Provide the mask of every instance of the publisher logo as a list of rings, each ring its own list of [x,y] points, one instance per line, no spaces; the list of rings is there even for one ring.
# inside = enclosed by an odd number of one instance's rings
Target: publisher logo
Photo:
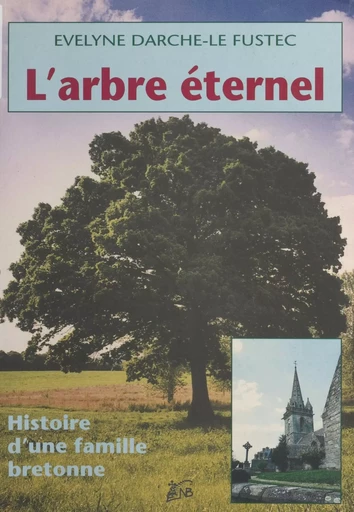
[[[184,498],[189,498],[193,496],[193,492],[191,487],[192,481],[190,480],[184,480],[176,484],[173,480],[168,484],[170,488],[166,496],[166,503],[174,500],[178,500]]]

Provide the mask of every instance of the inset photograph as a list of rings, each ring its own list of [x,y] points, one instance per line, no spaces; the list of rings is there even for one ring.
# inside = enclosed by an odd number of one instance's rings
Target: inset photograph
[[[337,504],[341,502],[341,339],[232,339],[232,438],[231,503],[294,503]]]

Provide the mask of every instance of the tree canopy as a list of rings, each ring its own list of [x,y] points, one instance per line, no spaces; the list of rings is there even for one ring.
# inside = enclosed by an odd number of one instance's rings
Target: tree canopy
[[[204,123],[195,124],[188,116],[166,120],[153,119],[137,124],[128,139],[117,131],[95,136],[90,145],[93,172],[98,178],[78,177],[57,206],[41,203],[35,210],[32,218],[18,227],[24,251],[20,259],[10,267],[13,276],[0,303],[1,316],[17,323],[22,330],[33,333],[28,350],[35,351],[48,344],[51,357],[59,361],[65,371],[77,371],[89,355],[125,337],[117,346],[121,357],[131,361],[128,371],[129,379],[156,376],[162,361],[189,364],[192,376],[193,395],[191,417],[203,419],[212,416],[206,381],[206,369],[217,372],[226,362],[219,343],[221,335],[257,337],[282,337],[337,336],[344,328],[344,317],[340,312],[345,300],[337,274],[344,248],[338,217],[329,217],[306,164],[298,162],[272,147],[260,149],[247,138],[237,140]]]
[[[287,436],[283,435],[279,437],[279,442],[277,446],[272,450],[272,454],[271,458],[272,462],[278,466],[279,470],[283,472],[287,470],[289,464],[288,459],[289,452],[286,441],[286,437]]]

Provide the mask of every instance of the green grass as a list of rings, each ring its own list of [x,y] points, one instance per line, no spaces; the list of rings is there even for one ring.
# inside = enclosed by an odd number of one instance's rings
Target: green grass
[[[190,376],[186,375],[185,379],[186,386],[177,390],[174,407],[167,407],[166,398],[162,391],[153,387],[144,379],[132,382],[126,382],[126,372],[96,371],[89,371],[80,373],[64,374],[58,371],[51,372],[0,372],[0,407],[25,407],[29,409],[35,407],[58,409],[108,411],[116,412],[122,410],[137,412],[150,412],[162,409],[182,410],[184,406],[190,402],[192,394]],[[209,389],[211,400],[216,403],[223,403],[224,409],[230,410],[230,394],[221,393],[212,384]]]
[[[230,505],[230,421],[226,413],[219,428],[189,428],[185,420],[185,412],[140,413],[136,412],[103,413],[91,412],[69,412],[70,417],[89,418],[92,428],[87,432],[76,431],[70,432],[42,433],[43,440],[60,440],[67,443],[70,454],[32,455],[25,451],[17,455],[10,455],[7,451],[7,446],[16,437],[24,438],[25,433],[7,432],[7,415],[12,414],[26,414],[29,410],[18,408],[3,408],[0,413],[0,510],[7,512],[155,512],[171,511],[214,512],[234,511],[236,505]],[[80,464],[103,465],[105,469],[105,478],[29,477],[8,478],[7,473],[8,459],[19,465],[42,465],[46,462],[56,465]],[[119,437],[132,437],[147,444],[148,450],[147,455],[76,454],[72,452],[73,440],[83,436],[85,441],[109,441]],[[334,511],[352,512],[354,508],[352,489],[354,430],[346,429],[343,436],[344,462],[344,504],[330,509]],[[187,478],[193,480],[193,497],[169,503],[165,503],[168,484],[172,479],[177,482]],[[277,505],[239,504],[236,512],[259,512],[278,511]],[[61,418],[64,410],[30,409],[32,419],[44,415],[50,418]],[[308,512],[307,505],[282,505],[281,511],[298,512]],[[323,507],[312,505],[310,511],[323,512]],[[294,479],[295,472],[289,474]]]
[[[275,473],[265,473],[257,474],[257,478],[265,480],[272,480],[288,482],[311,483],[321,484],[340,485],[341,476],[339,471],[325,470],[319,469],[319,470],[279,472]]]
[[[124,371],[87,371],[80,373],[70,373],[66,374],[59,371],[35,371],[5,372],[0,372],[0,393],[15,391],[39,391],[55,389],[59,389],[82,388],[96,386],[113,385],[126,383],[126,375]]]
[[[89,411],[77,410],[69,412],[62,408],[26,407],[3,405],[0,410],[0,511],[5,512],[166,512],[174,511],[201,512],[242,512],[310,512],[323,512],[323,505],[297,505],[245,504],[230,504],[230,462],[231,428],[230,413],[223,403],[217,411],[221,417],[219,426],[207,429],[191,428],[186,422],[186,411],[170,411],[161,409],[157,412],[151,412],[142,401],[137,411]],[[21,454],[11,455],[6,447],[16,437],[25,438],[25,432],[8,432],[7,427],[7,415],[29,414],[33,418],[44,416],[51,418],[61,418],[66,411],[72,418],[87,418],[92,422],[89,432],[41,432],[43,440],[65,441],[69,449],[67,454],[30,454],[24,450]],[[1,372],[0,381],[3,392],[13,389],[18,391],[31,390],[83,388],[125,383],[125,372],[87,372],[65,375],[58,372]],[[83,464],[104,465],[105,477],[28,477],[8,478],[8,460],[13,460],[16,465],[42,465],[46,462],[55,465]],[[75,454],[72,449],[73,441],[78,437],[84,437],[84,441],[111,441],[119,437],[132,437],[147,444],[148,450],[146,455],[91,454]],[[330,506],[332,512],[354,512],[354,499],[352,481],[354,473],[354,429],[346,427],[343,431],[343,504]],[[166,503],[168,484],[172,479],[178,482],[184,479],[193,479],[193,497]],[[145,390],[140,396],[147,397]],[[303,473],[308,479],[309,472]]]
[[[353,386],[351,381],[345,379],[345,374],[343,380],[342,397],[343,403],[346,404],[351,405],[349,404],[354,404],[354,391]]]
[[[7,432],[7,415],[28,413],[27,409],[3,409],[0,414],[1,435],[0,448],[1,459],[0,510],[5,511],[54,512],[113,512],[117,511],[136,512],[150,511],[155,512],[166,510],[166,495],[169,488],[168,484],[172,479],[178,482],[184,479],[192,479],[194,495],[188,502],[190,508],[186,508],[187,499],[173,503],[173,510],[209,511],[226,509],[229,502],[230,421],[225,418],[220,427],[206,430],[199,428],[188,428],[185,422],[185,413],[177,412],[145,413],[128,412],[120,413],[70,413],[70,417],[88,418],[91,422],[91,429],[87,432],[78,431],[70,432],[42,433],[43,440],[65,441],[71,450],[66,454],[29,454],[25,449],[22,454],[10,455],[7,451],[7,445],[16,437],[24,438],[26,433]],[[54,465],[85,464],[105,466],[105,478],[52,477],[8,478],[7,473],[8,459],[19,465],[43,465],[46,461]],[[109,441],[121,437],[134,437],[136,441],[145,442],[148,448],[147,455],[73,454],[73,441],[78,437],[84,437],[84,441]],[[35,419],[44,415],[50,418],[62,418],[64,410],[31,409],[30,416]]]
[[[60,371],[21,371],[17,372],[13,371],[0,371],[0,393],[15,391],[38,391],[58,389],[82,388],[100,386],[108,386],[120,384],[136,384],[136,381],[131,383],[126,381],[126,371],[84,371],[80,373],[64,373]],[[191,382],[189,373],[184,379],[187,384]],[[146,383],[145,378],[138,381],[142,384]]]

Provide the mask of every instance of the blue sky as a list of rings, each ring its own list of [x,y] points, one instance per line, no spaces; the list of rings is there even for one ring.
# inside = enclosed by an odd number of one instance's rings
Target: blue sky
[[[248,440],[253,447],[250,452],[251,456],[264,447],[272,447],[276,446],[279,436],[284,433],[284,423],[281,419],[288,401],[291,395],[294,372],[294,361],[297,360],[297,370],[303,398],[305,402],[309,398],[314,410],[314,424],[315,430],[323,427],[321,417],[328,392],[340,353],[341,343],[339,339],[246,339],[240,340],[236,338],[233,342],[232,372],[233,400],[232,404],[233,412],[232,423],[234,456],[243,461],[244,453],[243,445]]]
[[[348,242],[342,262],[344,270],[354,269],[354,232],[353,228],[354,208],[354,15],[353,0],[330,1],[304,0],[193,1],[151,0],[118,1],[113,0],[3,0],[4,22],[13,21],[262,21],[342,21],[344,29],[344,112],[340,114],[202,114],[190,116],[197,122],[203,121],[220,128],[224,133],[238,137],[247,136],[262,146],[271,145],[300,161],[307,162],[311,171],[316,174],[316,184],[330,215],[340,215],[344,235]],[[10,264],[18,259],[22,250],[16,230],[19,223],[28,220],[39,202],[57,204],[77,175],[90,175],[90,161],[88,155],[88,145],[95,134],[118,130],[127,135],[136,123],[153,116],[134,114],[8,114],[6,102],[6,25],[4,31],[3,87],[4,96],[0,101],[0,167],[1,171],[0,204],[0,294],[12,277],[8,270]],[[7,322],[0,326],[0,350],[23,350],[30,336]]]
[[[136,10],[136,14],[143,17],[144,21],[264,21],[303,21],[308,18],[318,16],[325,11],[336,10],[349,11],[350,0],[310,0],[246,0],[217,0],[184,0],[180,1],[168,0],[138,0],[133,2],[127,1],[114,1],[113,6],[122,10],[131,9],[133,4]]]

